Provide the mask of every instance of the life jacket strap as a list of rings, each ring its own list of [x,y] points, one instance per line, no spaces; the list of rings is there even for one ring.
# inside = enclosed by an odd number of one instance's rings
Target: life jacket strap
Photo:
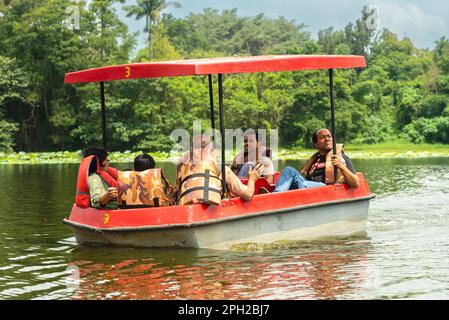
[[[221,180],[218,176],[210,175],[208,170],[207,169],[205,173],[197,173],[186,176],[182,181],[181,179],[180,185],[184,184],[187,180],[198,177],[206,177],[207,174],[208,176],[208,177],[217,179],[221,181]]]
[[[153,201],[154,201],[154,205],[137,204],[138,205],[128,205],[127,206],[126,201],[122,201],[122,203],[119,207],[123,209],[128,208],[126,209],[143,208],[156,207],[160,207],[160,203],[159,198],[154,198]]]
[[[179,197],[179,199],[180,199],[190,193],[196,191],[204,191],[205,193],[205,198],[207,194],[207,198],[208,196],[208,192],[214,192],[220,194],[221,197],[222,193],[221,190],[213,188],[207,187],[194,187],[183,192]]]
[[[209,202],[209,186],[210,174],[210,170],[207,169],[208,170],[205,170],[204,188],[203,197],[204,195],[203,201],[207,203]]]

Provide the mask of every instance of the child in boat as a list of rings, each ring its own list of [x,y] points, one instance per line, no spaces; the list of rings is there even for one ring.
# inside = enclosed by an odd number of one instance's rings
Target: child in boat
[[[139,172],[155,168],[155,162],[152,156],[145,153],[140,154],[142,155],[137,156],[134,160],[134,171],[138,171]]]
[[[150,169],[154,169],[156,166],[155,161],[151,155],[144,153],[141,154],[134,159],[134,171],[141,172]],[[173,187],[170,183],[168,179],[164,174],[162,170],[163,169],[160,169],[161,173],[161,177],[166,188],[165,193],[169,200],[169,204],[171,205],[175,204],[176,200],[176,195],[174,195],[173,191]]]
[[[172,199],[172,187],[160,168],[155,168],[156,166],[154,159],[149,154],[143,153],[134,159],[134,171],[118,171],[119,204],[121,208],[164,206],[168,206],[174,203],[174,199]]]

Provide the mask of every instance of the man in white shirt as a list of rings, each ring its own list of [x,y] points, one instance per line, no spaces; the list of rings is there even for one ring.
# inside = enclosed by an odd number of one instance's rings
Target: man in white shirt
[[[274,175],[274,166],[272,160],[270,159],[271,151],[270,149],[262,145],[258,139],[256,134],[249,135],[245,135],[244,139],[244,150],[237,155],[233,161],[231,165],[231,170],[240,178],[248,178],[248,172],[253,169],[259,164],[263,165],[263,169],[261,175],[266,179],[269,184],[273,183]]]

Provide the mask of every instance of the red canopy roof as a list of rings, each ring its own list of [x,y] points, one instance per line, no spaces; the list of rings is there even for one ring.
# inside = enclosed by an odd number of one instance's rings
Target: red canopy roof
[[[73,72],[65,74],[65,83],[97,82],[119,80],[176,76],[219,74],[246,73],[284,71],[309,70],[366,67],[365,57],[361,56],[314,55],[280,55],[274,56],[234,57],[185,60],[157,62],[135,63],[90,69],[77,72]]]

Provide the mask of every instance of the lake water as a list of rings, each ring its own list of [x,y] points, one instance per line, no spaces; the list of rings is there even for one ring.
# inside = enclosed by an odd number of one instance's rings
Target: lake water
[[[371,203],[366,237],[290,244],[281,247],[251,251],[223,251],[188,249],[160,249],[96,248],[77,245],[69,227],[62,224],[62,219],[68,216],[73,203],[77,166],[69,164],[29,165],[0,165],[0,200],[0,299],[407,299],[449,299],[449,158],[430,158],[426,159],[402,159],[354,160],[357,170],[364,172],[372,190],[377,196]],[[172,178],[174,167],[168,163],[162,166]],[[303,161],[281,163],[281,168],[287,164],[299,167]],[[126,165],[120,164],[118,168],[125,169]]]

